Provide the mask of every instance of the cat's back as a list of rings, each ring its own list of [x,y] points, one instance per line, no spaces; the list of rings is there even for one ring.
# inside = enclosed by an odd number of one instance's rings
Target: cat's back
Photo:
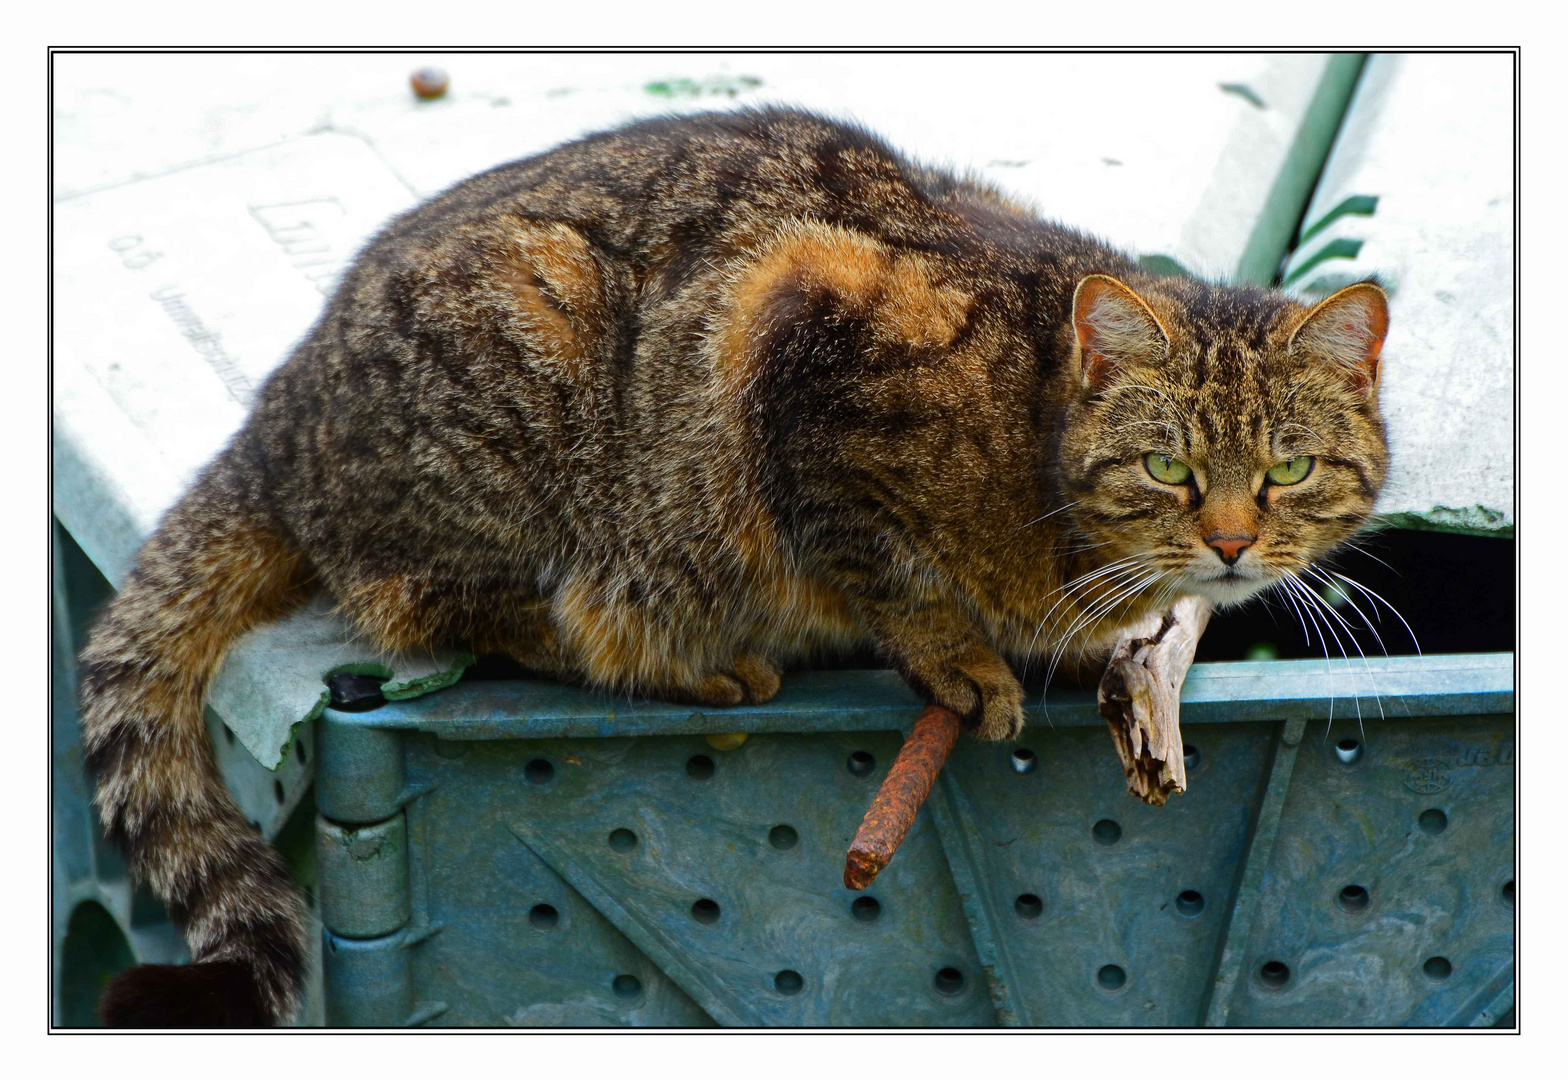
[[[767,225],[806,218],[849,227],[891,243],[956,254],[967,247],[959,233],[996,241],[1023,231],[1045,232],[1050,228],[988,186],[910,161],[880,138],[859,125],[792,108],[772,107],[653,118],[582,138],[471,177],[395,219],[368,247],[362,264],[407,263],[506,216],[561,222],[638,271],[652,272],[677,249],[690,249],[732,233],[750,235]]]

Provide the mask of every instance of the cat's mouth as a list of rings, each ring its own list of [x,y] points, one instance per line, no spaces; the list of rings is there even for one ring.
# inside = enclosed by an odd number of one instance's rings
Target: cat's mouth
[[[1203,597],[1219,608],[1242,603],[1274,583],[1274,578],[1270,575],[1247,571],[1234,567],[1228,567],[1221,571],[1203,576],[1187,576],[1185,583],[1189,592]]]

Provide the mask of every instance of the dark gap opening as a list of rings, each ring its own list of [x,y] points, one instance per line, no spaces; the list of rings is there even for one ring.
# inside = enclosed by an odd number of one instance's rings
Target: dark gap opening
[[[1412,630],[1423,654],[1513,651],[1515,644],[1515,546],[1513,540],[1401,529],[1369,533],[1321,564],[1356,581],[1388,602],[1404,619],[1410,630],[1383,604],[1348,586],[1344,593],[1372,622],[1376,638],[1350,603],[1342,599],[1333,608],[1354,631],[1354,644],[1340,621],[1318,613],[1319,621],[1331,623],[1349,656],[1359,661],[1358,644],[1368,657],[1417,654]],[[1216,613],[1199,644],[1196,658],[1198,662],[1252,659],[1323,658],[1323,646],[1310,618],[1311,642],[1282,590],[1272,590],[1238,609]],[[1331,632],[1326,638],[1330,657],[1338,662],[1342,653]],[[1318,581],[1320,597],[1326,588]]]

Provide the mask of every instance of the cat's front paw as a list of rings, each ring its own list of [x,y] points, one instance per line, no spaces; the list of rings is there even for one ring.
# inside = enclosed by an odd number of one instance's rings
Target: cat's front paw
[[[923,673],[916,670],[908,674],[909,681],[933,701],[957,713],[964,721],[965,727],[981,739],[997,741],[1015,740],[1023,731],[1022,686],[1007,663],[988,649],[967,655]]]

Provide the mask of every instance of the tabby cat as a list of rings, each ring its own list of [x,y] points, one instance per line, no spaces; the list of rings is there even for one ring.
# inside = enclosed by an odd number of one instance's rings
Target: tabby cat
[[[871,645],[922,695],[957,711],[981,739],[1013,739],[1024,723],[1016,664],[1090,658],[1119,628],[1187,593],[1237,603],[1328,552],[1368,518],[1388,462],[1376,391],[1388,306],[1375,283],[1353,285],[1310,308],[1271,291],[1149,275],[1118,251],[1038,216],[986,185],[910,162],[865,130],[799,111],[763,109],[644,121],[477,175],[397,218],[357,258],[311,332],[261,389],[249,420],[161,522],[82,654],[82,728],[104,827],[184,929],[193,964],[125,971],[105,993],[103,1019],[118,1026],[286,1023],[299,1003],[306,946],[301,904],[278,856],[243,819],[215,767],[203,720],[203,694],[231,642],[324,589],[371,642],[390,651],[453,645],[509,656],[547,677],[708,707],[767,701],[780,687],[780,668],[820,650]]]

